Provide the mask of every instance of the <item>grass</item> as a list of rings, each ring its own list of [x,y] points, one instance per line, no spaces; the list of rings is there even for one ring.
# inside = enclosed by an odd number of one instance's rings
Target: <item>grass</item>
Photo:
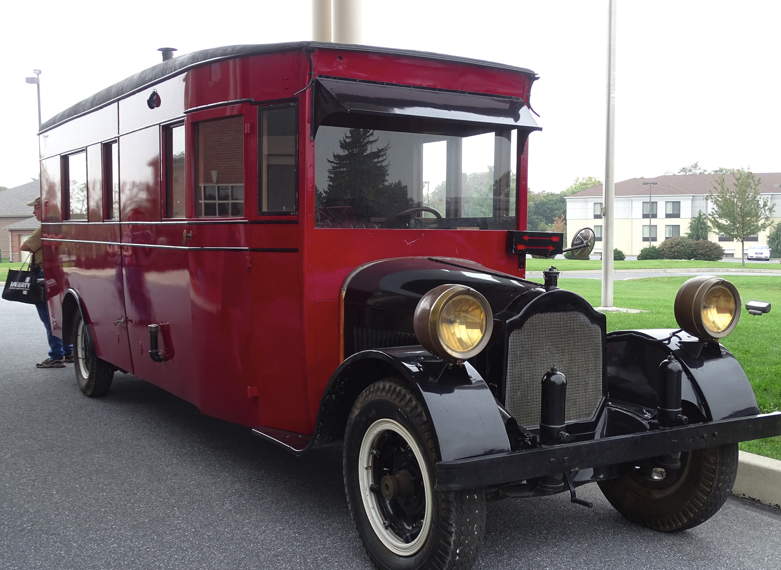
[[[747,262],[744,266],[738,261],[732,262],[685,260],[645,260],[641,261],[614,261],[615,270],[626,269],[670,269],[703,268],[740,269],[763,270],[781,270],[781,264],[762,262]],[[541,271],[553,264],[561,271],[583,270],[599,270],[602,266],[602,260],[594,260],[542,259],[528,258],[526,268],[530,271]]]
[[[770,302],[773,306],[771,313],[761,316],[750,316],[744,311],[734,332],[724,339],[723,343],[740,362],[751,382],[762,412],[781,410],[781,328],[779,312],[781,305],[781,277],[775,276],[759,277],[734,276],[729,279],[738,289],[744,302],[748,300],[761,300]],[[688,278],[684,277],[662,277],[615,282],[614,305],[648,311],[639,314],[606,313],[608,330],[647,328],[678,328],[673,312],[673,302],[678,288]],[[596,307],[600,302],[601,281],[589,279],[565,279],[559,280],[559,286],[582,295]],[[741,449],[781,460],[781,436],[741,443]]]
[[[0,282],[4,282],[6,279],[8,269],[18,269],[22,264],[18,262],[0,262]]]

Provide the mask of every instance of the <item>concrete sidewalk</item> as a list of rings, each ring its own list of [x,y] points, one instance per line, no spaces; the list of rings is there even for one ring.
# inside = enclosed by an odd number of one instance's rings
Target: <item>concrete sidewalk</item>
[[[733,491],[735,495],[756,500],[764,504],[781,509],[781,461],[746,452],[740,450],[738,472]]]

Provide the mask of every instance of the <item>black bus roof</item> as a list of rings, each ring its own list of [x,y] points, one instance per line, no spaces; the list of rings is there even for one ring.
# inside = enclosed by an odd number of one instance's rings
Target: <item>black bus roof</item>
[[[315,42],[310,41],[268,44],[234,45],[200,50],[164,61],[114,84],[98,92],[55,115],[43,123],[40,132],[48,130],[60,124],[141,90],[172,76],[196,66],[232,58],[284,51],[326,49],[365,52],[424,58],[518,72],[536,77],[535,73],[528,69],[492,62],[462,57],[426,52],[358,45]]]

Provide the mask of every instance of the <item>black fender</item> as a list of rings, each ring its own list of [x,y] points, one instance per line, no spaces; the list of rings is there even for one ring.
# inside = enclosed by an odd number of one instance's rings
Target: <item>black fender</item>
[[[63,293],[62,308],[62,327],[63,341],[66,345],[75,343],[74,333],[73,328],[74,318],[77,312],[81,314],[82,318],[89,328],[90,335],[95,334],[92,330],[91,321],[85,305],[78,292],[74,288],[69,288]]]
[[[347,358],[333,375],[321,401],[314,446],[322,445],[342,438],[349,413],[358,395],[371,383],[391,376],[399,379],[418,395],[424,404],[435,431],[441,460],[446,461],[506,451],[510,451],[510,442],[498,406],[490,389],[478,372],[469,363],[451,365],[433,356],[419,345],[360,351]]]
[[[614,331],[607,335],[607,380],[609,397],[654,409],[657,403],[656,396],[660,379],[658,364],[669,355],[673,355],[680,363],[685,373],[682,384],[682,397],[684,404],[684,414],[696,413],[704,420],[718,420],[755,415],[759,411],[752,387],[741,365],[729,351],[718,343],[702,341],[680,330],[668,329]]]

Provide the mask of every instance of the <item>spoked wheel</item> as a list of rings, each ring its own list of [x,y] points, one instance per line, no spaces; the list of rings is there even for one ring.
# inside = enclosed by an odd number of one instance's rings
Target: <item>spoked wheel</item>
[[[673,532],[689,529],[706,521],[720,509],[730,494],[734,483],[738,464],[738,444],[730,444],[721,447],[697,450],[683,454],[681,468],[660,481],[651,481],[636,469],[629,469],[618,479],[600,482],[599,486],[610,503],[627,519],[658,531]]]
[[[473,563],[483,533],[485,521],[485,500],[482,492],[437,492],[434,487],[433,470],[437,457],[433,430],[422,406],[410,391],[392,380],[385,380],[367,387],[355,403],[348,421],[343,460],[343,470],[348,503],[359,533],[370,556],[379,567],[396,569],[469,567]]]
[[[75,340],[74,353],[74,367],[77,383],[82,393],[90,397],[97,397],[104,396],[109,390],[113,379],[114,367],[100,359],[95,355],[91,338],[88,327],[80,313],[77,313],[74,325],[74,336]]]

